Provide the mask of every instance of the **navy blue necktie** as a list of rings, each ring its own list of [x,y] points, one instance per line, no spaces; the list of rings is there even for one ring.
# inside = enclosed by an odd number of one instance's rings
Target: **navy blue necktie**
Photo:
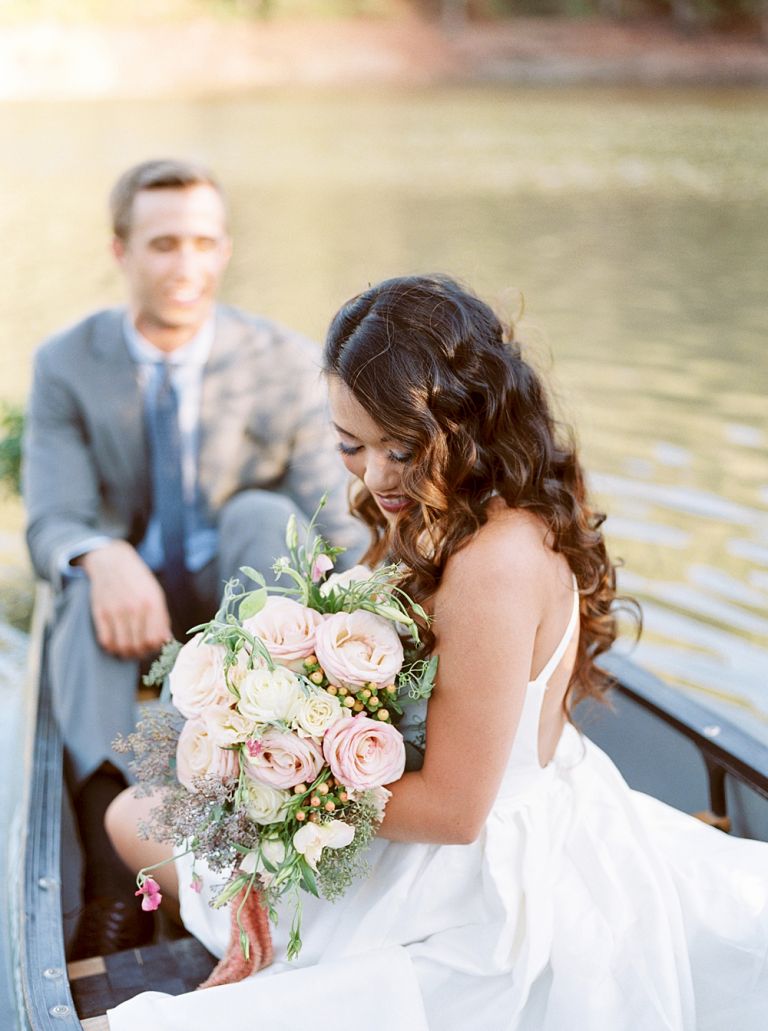
[[[168,593],[173,596],[183,592],[187,582],[184,545],[185,536],[184,523],[185,506],[183,492],[180,433],[178,419],[178,402],[170,376],[169,362],[162,362],[157,367],[154,403],[149,406],[150,447],[153,483],[153,510],[158,520],[164,554],[163,571],[163,582]]]

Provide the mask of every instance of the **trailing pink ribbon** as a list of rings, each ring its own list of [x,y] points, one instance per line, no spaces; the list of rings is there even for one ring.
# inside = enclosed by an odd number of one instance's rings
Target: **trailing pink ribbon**
[[[261,891],[252,886],[243,904],[243,896],[247,889],[247,885],[229,903],[231,924],[230,937],[225,954],[206,980],[198,986],[198,990],[225,984],[236,983],[271,964],[273,957],[273,946],[270,930],[268,912],[264,904]],[[241,925],[249,940],[249,956],[245,957],[241,946],[240,931]]]

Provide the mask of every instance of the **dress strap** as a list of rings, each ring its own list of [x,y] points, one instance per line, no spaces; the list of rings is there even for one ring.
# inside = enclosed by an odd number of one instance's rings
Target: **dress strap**
[[[534,683],[540,684],[546,687],[551,677],[560,663],[572,639],[579,622],[580,600],[576,578],[573,575],[572,579],[574,595],[574,600],[570,619],[563,636],[553,654],[543,669],[535,679]]]

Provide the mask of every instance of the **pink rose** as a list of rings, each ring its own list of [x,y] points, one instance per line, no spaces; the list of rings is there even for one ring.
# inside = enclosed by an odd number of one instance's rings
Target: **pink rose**
[[[224,659],[226,652],[222,646],[203,643],[202,634],[198,634],[181,648],[169,676],[169,685],[174,705],[185,718],[192,719],[200,715],[207,707],[215,705],[230,705],[234,700],[227,687],[224,671]]]
[[[244,628],[253,635],[261,639],[275,662],[299,672],[303,671],[303,659],[314,652],[316,627],[323,621],[321,614],[289,598],[273,596],[269,596],[262,610],[242,623]]]
[[[302,738],[295,734],[269,730],[258,740],[258,747],[250,748],[246,771],[253,779],[272,786],[286,789],[302,782],[313,782],[323,766],[323,757],[319,748],[311,738]]]
[[[402,776],[405,765],[405,748],[402,736],[394,726],[361,716],[335,723],[326,733],[323,740],[323,753],[333,775],[341,784],[354,790],[366,790],[396,781]]]
[[[400,670],[404,659],[402,644],[392,623],[372,613],[360,609],[351,613],[341,612],[328,616],[317,628],[315,650],[318,659],[330,681],[341,685],[362,686],[369,682],[378,685],[391,684]]]
[[[180,783],[191,792],[195,792],[195,781],[202,778],[210,777],[225,781],[236,778],[239,770],[239,759],[236,751],[222,749],[209,731],[209,725],[202,719],[191,719],[184,724],[177,743],[176,760],[176,775]]]

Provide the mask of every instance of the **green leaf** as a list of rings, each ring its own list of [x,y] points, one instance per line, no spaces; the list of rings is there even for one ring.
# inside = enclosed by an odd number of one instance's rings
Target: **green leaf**
[[[260,572],[249,566],[242,566],[239,570],[249,578],[262,586],[267,585],[264,577]]]
[[[302,946],[302,941],[298,930],[292,930],[290,934],[289,941],[287,948],[287,956],[289,960],[295,959],[300,953]]]
[[[247,593],[240,603],[238,611],[239,619],[243,621],[254,616],[264,608],[268,596],[266,588],[262,588]]]
[[[295,515],[292,513],[289,518],[286,528],[285,537],[286,546],[292,553],[298,546],[298,534],[297,521]]]
[[[242,890],[250,880],[250,875],[243,875],[236,878],[225,887],[211,904],[214,908],[220,908],[226,904]]]
[[[300,864],[301,872],[301,881],[302,887],[310,893],[319,898],[319,892],[314,872],[305,859],[302,859]]]
[[[241,927],[239,934],[239,939],[240,945],[244,958],[248,961],[250,953],[250,942],[247,934]]]

